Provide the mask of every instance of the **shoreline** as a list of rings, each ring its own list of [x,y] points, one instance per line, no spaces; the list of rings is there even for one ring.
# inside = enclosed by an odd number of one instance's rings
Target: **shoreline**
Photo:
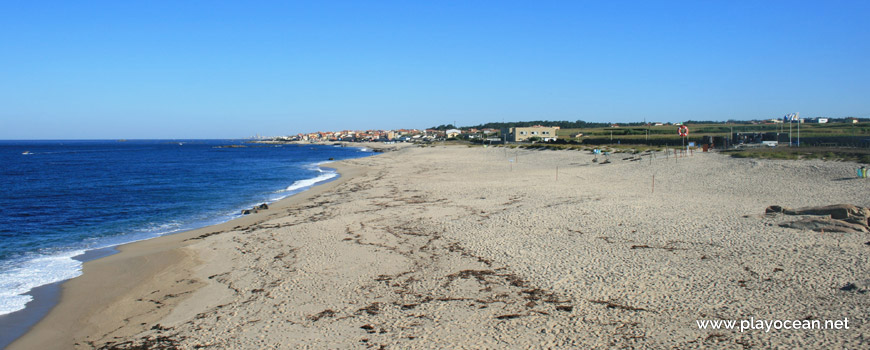
[[[6,228],[12,236],[2,250],[2,297],[0,301],[0,327],[5,327],[4,315],[22,312],[37,303],[28,293],[39,286],[61,282],[80,275],[83,263],[92,259],[92,251],[177,233],[222,223],[241,217],[240,212],[262,203],[271,204],[338,175],[326,166],[334,158],[370,156],[372,152],[359,152],[361,148],[338,149],[321,146],[306,148],[287,146],[252,152],[265,155],[266,161],[253,163],[238,162],[240,171],[225,170],[217,179],[226,182],[227,187],[214,183],[209,167],[214,165],[207,162],[192,169],[182,162],[173,162],[182,170],[162,175],[136,171],[134,167],[123,167],[136,173],[120,175],[114,171],[99,172],[107,175],[99,181],[109,187],[100,189],[99,196],[87,195],[98,193],[83,186],[64,185],[55,189],[51,179],[36,181],[12,181],[24,187],[7,199],[22,197],[7,205],[14,213],[3,221],[12,224]],[[21,165],[36,175],[41,164],[56,158],[66,159],[71,154],[81,153],[80,159],[93,158],[92,152],[106,152],[117,149],[152,152],[168,152],[172,154],[221,154],[223,158],[246,157],[243,151],[219,152],[213,149],[226,141],[198,140],[195,148],[177,148],[164,140],[158,140],[120,148],[97,140],[93,145],[77,148],[40,141],[36,154],[47,159],[27,158]],[[192,190],[191,195],[179,198],[176,190],[160,193],[139,188],[150,181],[164,183],[170,188]],[[275,172],[275,166],[287,166],[286,171],[242,181],[243,172],[263,169],[268,172]],[[58,197],[43,204],[39,190]],[[0,348],[6,345],[9,337],[4,334],[0,336]],[[293,161],[287,163],[283,157],[289,154]],[[205,172],[199,180],[192,173]],[[114,200],[124,207],[108,204]],[[209,179],[202,188],[202,178]],[[120,159],[130,158],[120,153]],[[321,151],[330,155],[318,156]],[[113,162],[102,162],[108,167]],[[66,195],[78,191],[79,195]]]
[[[30,295],[33,299],[26,304],[25,308],[8,314],[0,315],[0,348],[4,348],[31,330],[32,327],[46,316],[59,302],[61,293],[61,286],[71,279],[67,279],[35,287],[24,295]],[[90,261],[113,255],[118,253],[117,247],[126,244],[137,242],[133,241],[127,243],[106,247],[87,250],[83,253],[71,258],[79,261],[83,264]]]
[[[795,217],[763,214],[767,206],[807,207],[845,203],[870,208],[865,192],[870,189],[870,181],[854,178],[852,163],[739,159],[704,152],[678,159],[639,159],[631,154],[602,165],[586,152],[514,150],[509,155],[499,148],[432,146],[337,162],[340,179],[304,192],[285,208],[264,212],[260,220],[190,234],[168,245],[143,242],[125,253],[126,261],[109,257],[88,265],[87,275],[98,283],[123,285],[131,273],[152,264],[148,277],[117,297],[98,296],[105,304],[90,305],[88,323],[72,318],[27,334],[35,338],[74,339],[75,344],[38,339],[16,348],[241,348],[430,348],[434,347],[503,348],[698,348],[717,347],[804,348],[857,347],[868,335],[869,256],[870,234],[847,234],[783,227]],[[849,330],[753,332],[700,329],[695,320],[759,319],[849,319]],[[103,287],[89,286],[95,294]]]
[[[97,257],[83,261],[82,274],[74,278],[38,287],[28,293],[38,294],[31,302],[38,304],[34,314],[26,311],[29,307],[3,316],[9,316],[9,321],[28,320],[30,324],[16,331],[19,335],[6,345],[7,349],[50,348],[64,349],[69,347],[61,344],[73,344],[63,339],[73,339],[77,332],[65,325],[81,324],[84,329],[88,317],[99,313],[94,310],[105,309],[107,305],[120,300],[132,291],[140,288],[172,267],[190,263],[195,266],[199,264],[195,255],[185,250],[190,239],[199,236],[212,234],[237,227],[250,227],[274,217],[278,212],[301,202],[346,180],[357,172],[338,164],[341,160],[317,165],[322,168],[334,169],[339,176],[316,183],[306,190],[288,196],[269,204],[269,209],[239,217],[221,223],[110,247],[89,250],[79,256],[86,256],[102,250],[111,250],[111,253],[98,253]],[[200,283],[190,283],[189,287],[179,289],[181,293],[187,294],[204,285]],[[187,273],[170,273],[170,275],[183,276]],[[92,328],[97,330],[106,328],[98,325]],[[176,304],[184,298],[178,298],[177,302],[166,306]]]

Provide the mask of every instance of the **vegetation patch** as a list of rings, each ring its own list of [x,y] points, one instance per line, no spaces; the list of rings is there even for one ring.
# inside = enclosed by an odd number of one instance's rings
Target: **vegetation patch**
[[[749,149],[727,150],[721,152],[736,158],[751,158],[772,159],[789,160],[812,159],[817,159],[837,161],[847,161],[870,164],[870,149],[852,148],[835,148],[813,147],[777,147],[773,148],[759,148]]]

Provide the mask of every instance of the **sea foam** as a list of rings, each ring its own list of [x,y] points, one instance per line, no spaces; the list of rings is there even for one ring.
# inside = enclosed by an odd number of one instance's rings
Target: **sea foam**
[[[26,304],[32,300],[32,296],[24,294],[33,288],[73,278],[82,274],[82,263],[72,258],[81,254],[85,251],[73,251],[55,255],[41,256],[23,262],[18,266],[0,273],[0,315],[14,312],[25,308]]]
[[[317,184],[318,183],[332,179],[339,175],[335,172],[331,172],[327,171],[325,172],[321,171],[321,175],[319,175],[313,178],[300,180],[296,181],[293,184],[278,192],[283,193],[292,192],[302,190]]]

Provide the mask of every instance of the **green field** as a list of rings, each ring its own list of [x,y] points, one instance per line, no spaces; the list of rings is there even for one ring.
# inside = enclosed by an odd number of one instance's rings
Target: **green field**
[[[573,129],[560,129],[557,133],[560,139],[569,140],[570,136],[579,133],[584,135],[578,139],[608,139],[612,137],[614,141],[643,143],[646,139],[655,140],[668,140],[677,143],[681,140],[677,133],[678,125],[665,125],[664,126],[636,127],[616,127]],[[686,124],[690,130],[689,138],[694,140],[709,136],[728,137],[731,131],[736,132],[776,132],[781,131],[787,133],[789,129],[789,124]],[[800,125],[800,137],[823,137],[870,136],[870,122],[860,123],[837,123],[817,124],[805,123]],[[792,133],[796,138],[798,126],[795,122],[792,126]]]

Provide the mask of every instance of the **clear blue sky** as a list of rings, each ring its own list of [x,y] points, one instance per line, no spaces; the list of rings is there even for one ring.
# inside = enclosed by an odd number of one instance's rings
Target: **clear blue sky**
[[[870,116],[870,1],[684,1],[667,3],[604,1],[389,1],[237,1],[11,1],[0,1],[0,139],[177,138],[236,138],[255,134],[278,135],[320,130],[375,128],[422,128],[454,122],[465,125],[504,120],[671,121],[769,118],[799,111],[802,116]]]

